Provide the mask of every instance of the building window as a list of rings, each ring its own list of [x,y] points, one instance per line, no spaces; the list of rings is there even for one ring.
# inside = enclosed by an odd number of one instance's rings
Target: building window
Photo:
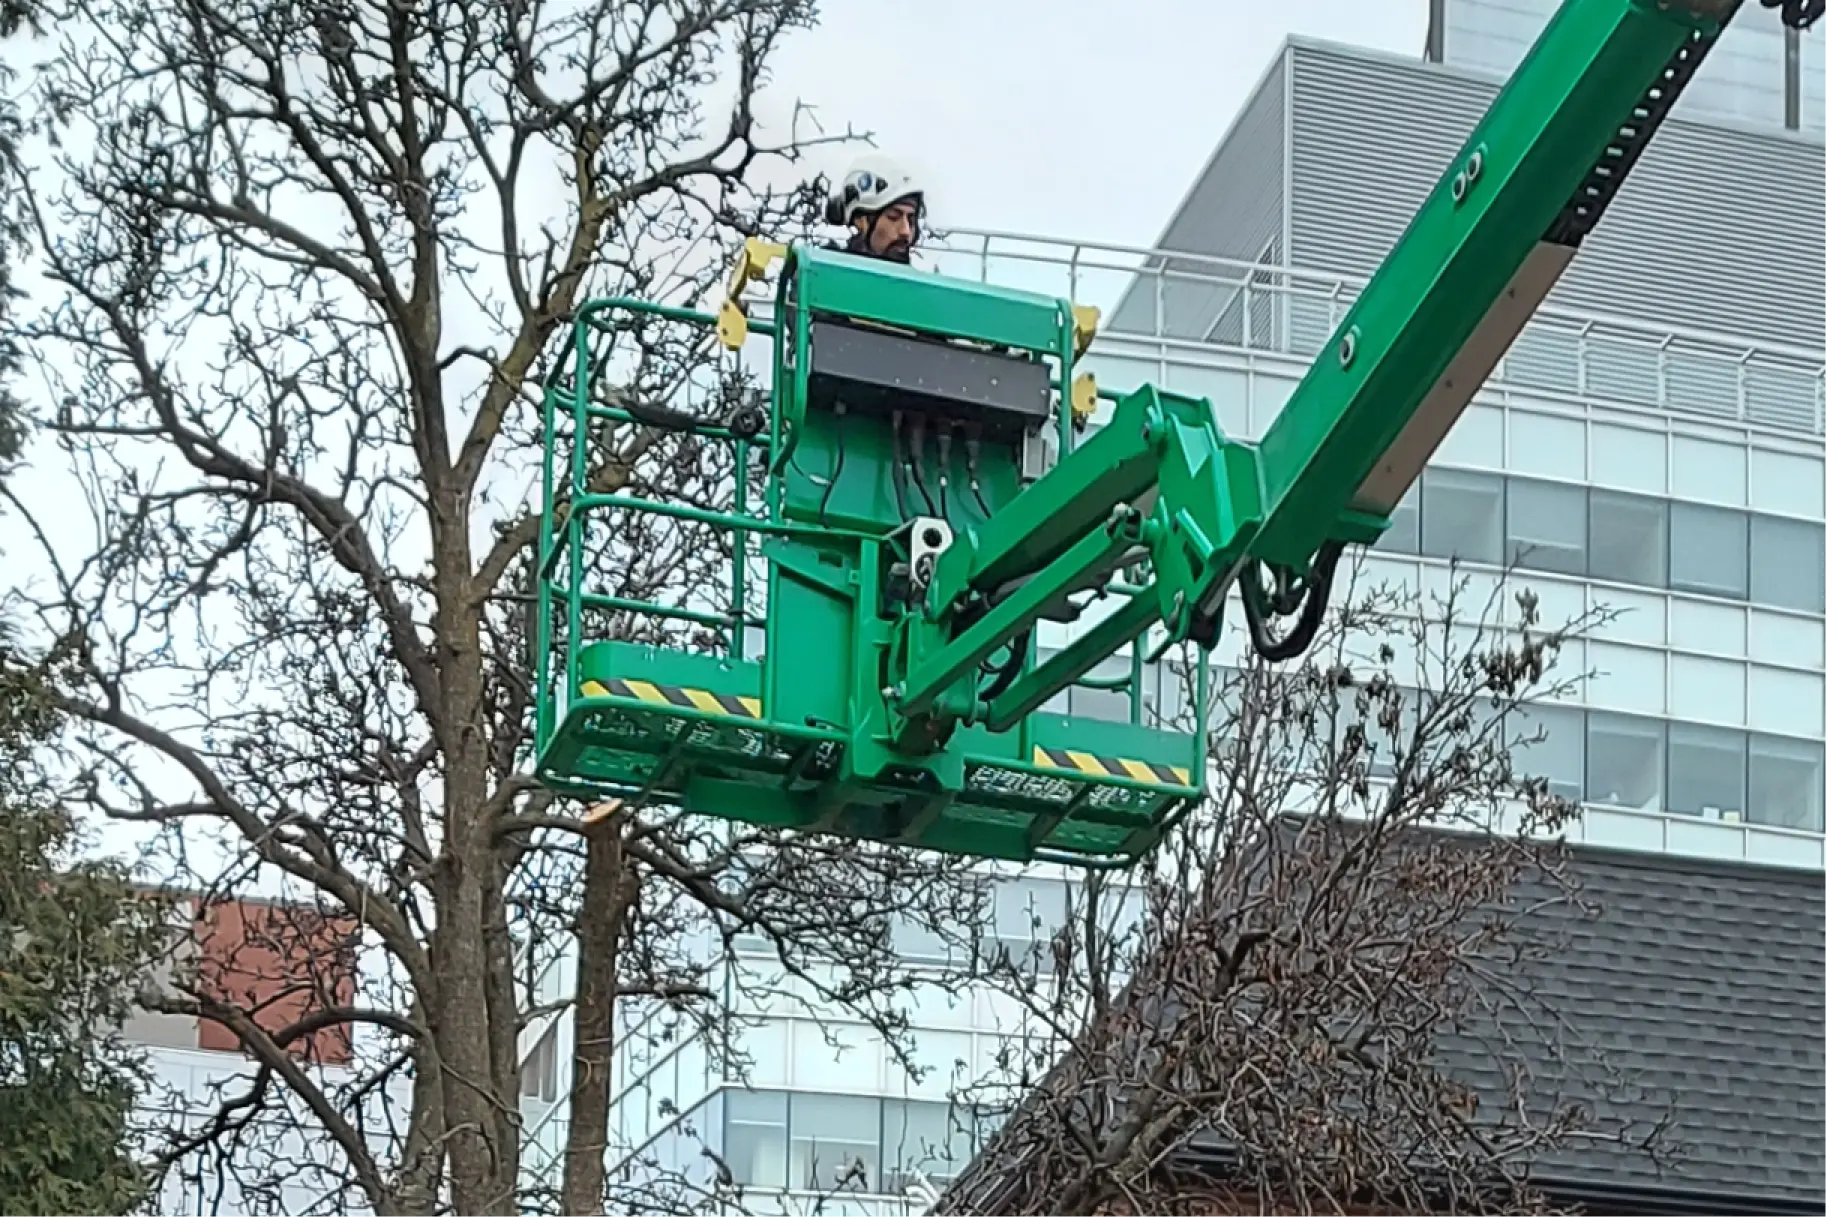
[[[522,1062],[521,1096],[543,1103],[554,1103],[558,1097],[558,1071],[557,1026],[554,1022],[543,1034]]]
[[[1816,614],[1826,609],[1826,530],[1819,525],[1775,516],[1757,515],[1750,520],[1750,598],[1756,602]]]
[[[1430,468],[1390,515],[1390,525],[1374,547],[1384,553],[1408,553],[1494,565],[1506,560],[1524,568],[1771,605],[1801,612],[1826,613],[1826,527],[1814,522],[1550,482]]]
[[[1376,542],[1374,547],[1385,552],[1409,554],[1420,553],[1420,483],[1416,482],[1403,497],[1391,513],[1389,527]]]
[[[1382,707],[1372,702],[1370,719],[1363,718],[1354,692],[1346,690],[1336,700],[1335,722],[1328,725],[1322,720],[1316,724],[1312,741],[1316,751],[1311,760],[1319,767],[1328,771],[1344,763],[1348,731],[1353,726],[1360,727],[1363,735],[1362,752],[1369,776],[1385,780],[1393,778],[1399,760],[1404,761],[1412,750],[1420,719],[1419,692],[1404,688],[1393,732],[1380,719]],[[1439,742],[1436,734],[1432,742]]]
[[[967,946],[961,953],[952,941],[934,927],[903,913],[894,915],[891,924],[891,941],[897,954],[908,961],[944,965],[957,965],[963,962],[961,955],[968,952]]]
[[[1674,501],[1670,511],[1669,584],[1676,590],[1743,600],[1748,597],[1748,517],[1741,512]]]
[[[870,1192],[881,1188],[880,1100],[862,1097],[795,1093],[790,1098],[790,1144],[789,1177],[793,1187],[810,1191],[840,1190]]]
[[[992,952],[999,947],[1018,968],[1049,974],[1053,965],[1052,939],[1070,915],[1070,896],[1065,884],[1051,880],[1020,878],[998,882],[993,891],[994,908],[992,928],[993,942],[984,942],[985,951]]]
[[[1104,949],[1114,955],[1119,967],[1126,967],[1134,962],[1145,940],[1150,899],[1146,887],[1106,885],[1097,893],[1094,919],[1097,930],[1103,937]]]
[[[1526,568],[1575,575],[1586,573],[1587,519],[1587,492],[1584,488],[1554,483],[1516,480],[1509,484],[1506,516],[1507,560]]]
[[[1085,684],[1077,684],[1068,691],[1069,712],[1072,717],[1107,722],[1130,722],[1131,696],[1127,689],[1096,688]],[[1127,678],[1131,673],[1131,661],[1127,658],[1115,658],[1102,661],[1082,679],[1103,682]]]
[[[726,1090],[724,1094],[725,1114],[724,1159],[736,1183],[749,1186],[784,1188],[788,1179],[788,1098],[782,1093]]]
[[[1668,809],[1675,813],[1736,822],[1742,819],[1745,803],[1745,737],[1739,732],[1677,722],[1668,725]]]
[[[994,964],[1003,953],[1019,969],[1048,973],[1053,965],[1052,940],[1072,912],[1070,888],[1056,880],[1022,877],[989,882],[985,888],[987,924],[982,925],[977,946],[979,962]],[[896,951],[907,960],[938,965],[960,965],[968,958],[976,926],[960,923],[945,933],[900,914],[894,919],[892,935]]]
[[[1663,810],[1663,745],[1665,724],[1660,721],[1591,711],[1587,720],[1586,753],[1586,797],[1589,802],[1655,812]]]
[[[1121,686],[1113,688],[1095,687],[1087,683],[1075,684],[1042,704],[1042,711],[1090,721],[1127,723],[1131,721],[1131,695],[1129,683],[1133,663],[1129,657],[1112,657],[1101,662],[1080,680],[1099,683],[1122,682]],[[1140,674],[1141,722],[1145,724],[1157,721],[1155,716],[1169,713],[1162,706],[1160,664],[1144,664]],[[1042,648],[1035,652],[1035,666],[1049,660],[1061,652],[1057,649]],[[998,651],[991,661],[999,663],[1005,652]]]
[[[826,1094],[738,1090],[724,1090],[725,1117],[722,1157],[736,1185],[822,1192],[834,1190],[875,1194],[900,1194],[917,1181],[914,1172],[939,1185],[963,1171],[991,1123],[951,1103]]]
[[[1599,490],[1590,491],[1589,574],[1595,578],[1650,587],[1667,586],[1668,527],[1668,501]]]
[[[1422,552],[1433,557],[1491,564],[1501,563],[1503,550],[1503,482],[1499,479],[1448,470],[1429,470],[1422,482],[1421,526]]]
[[[1157,723],[1177,729],[1188,729],[1197,716],[1199,679],[1198,664],[1203,663],[1207,670],[1205,696],[1207,715],[1211,726],[1218,727],[1234,714],[1236,702],[1232,687],[1238,677],[1238,671],[1204,658],[1189,661],[1169,658],[1154,665],[1158,670],[1157,684],[1148,686],[1150,691],[1158,690],[1157,712],[1143,720],[1151,724]]]
[[[1512,748],[1515,770],[1521,775],[1545,779],[1552,793],[1573,803],[1584,801],[1586,769],[1585,756],[1586,734],[1582,711],[1572,708],[1549,705],[1517,706],[1510,714],[1504,741]]]
[[[1751,734],[1748,744],[1748,797],[1747,818],[1754,823],[1815,832],[1822,831],[1823,771],[1822,745],[1815,741]]]
[[[1504,712],[1500,740],[1511,752],[1517,777],[1544,779],[1553,793],[1571,802],[1677,814],[1816,832],[1826,831],[1826,746],[1817,741],[1546,704],[1511,707]],[[1387,734],[1374,726],[1366,733],[1377,754],[1368,767],[1372,776],[1386,780],[1393,774]],[[1338,698],[1335,728],[1341,741],[1345,728],[1358,718],[1351,695]],[[1315,748],[1329,748],[1332,727],[1321,720],[1312,735]],[[1494,703],[1486,703],[1475,731],[1495,713]],[[1404,688],[1404,709],[1411,707],[1416,694]],[[1410,718],[1403,734],[1414,729]]]
[[[889,923],[889,939],[901,959],[910,959],[915,963],[941,963],[945,965],[959,965],[970,949],[967,944],[961,951],[954,940],[955,930],[948,937],[935,927],[906,914],[895,914]]]
[[[962,1171],[974,1152],[974,1132],[969,1111],[946,1103],[887,1099],[882,1107],[883,1161],[887,1172],[880,1190],[896,1195],[917,1182],[915,1172],[936,1184],[946,1183]]]

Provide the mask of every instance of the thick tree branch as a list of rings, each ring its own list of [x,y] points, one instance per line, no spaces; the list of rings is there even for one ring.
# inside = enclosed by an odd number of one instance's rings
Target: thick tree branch
[[[428,958],[395,906],[338,866],[326,849],[303,844],[295,848],[284,845],[277,834],[284,821],[268,823],[239,801],[198,752],[166,732],[125,711],[115,700],[103,705],[70,696],[59,696],[56,703],[63,712],[115,731],[146,746],[179,765],[207,796],[216,815],[232,824],[249,846],[268,862],[326,892],[383,939],[420,983],[428,988],[435,984]],[[197,804],[176,804],[167,812],[170,817],[185,818],[198,813]]]

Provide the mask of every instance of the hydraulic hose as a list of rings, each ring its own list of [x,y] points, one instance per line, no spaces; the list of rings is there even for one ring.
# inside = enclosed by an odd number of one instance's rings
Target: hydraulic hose
[[[1260,565],[1254,562],[1245,574],[1241,590],[1244,612],[1252,644],[1257,652],[1270,662],[1280,662],[1297,657],[1311,645],[1327,608],[1336,566],[1343,552],[1343,542],[1327,541],[1313,560],[1311,573],[1305,581],[1302,596],[1299,590],[1277,598],[1275,605],[1267,603],[1268,592],[1260,585]],[[1267,618],[1272,615],[1289,615],[1297,605],[1300,615],[1292,630],[1283,638],[1276,640],[1267,633]]]

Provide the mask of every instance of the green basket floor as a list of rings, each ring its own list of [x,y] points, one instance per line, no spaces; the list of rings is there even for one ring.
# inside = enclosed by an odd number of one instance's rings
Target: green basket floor
[[[843,740],[779,728],[758,717],[759,706],[662,704],[654,698],[598,692],[598,684],[571,706],[540,758],[540,779],[555,789],[584,798],[638,796],[697,814],[806,831],[822,831],[979,857],[1122,865],[1136,861],[1192,802],[1183,790],[1163,789],[1119,772],[1094,773],[1049,766],[1045,757],[1031,767],[994,759],[967,759],[964,790],[936,795],[909,779],[848,788],[841,783]]]

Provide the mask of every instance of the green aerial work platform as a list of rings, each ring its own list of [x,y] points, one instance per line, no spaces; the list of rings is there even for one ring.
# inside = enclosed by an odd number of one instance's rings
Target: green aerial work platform
[[[559,793],[992,858],[1124,867],[1144,855],[1202,796],[1206,759],[1202,661],[1195,724],[1148,725],[1138,711],[1143,644],[1213,646],[1234,587],[1255,649],[1272,660],[1299,655],[1320,620],[1342,549],[1370,542],[1563,271],[1742,0],[1565,0],[1259,443],[1225,436],[1208,401],[1148,385],[1118,395],[1075,370],[1095,332],[1096,314],[1067,300],[950,278],[833,251],[748,242],[718,316],[627,300],[592,301],[577,311],[570,357],[547,386],[537,655],[537,777]],[[712,420],[599,401],[596,341],[627,313],[705,329],[739,350],[752,330],[773,340],[769,404]],[[717,607],[639,603],[585,587],[590,552],[614,516],[632,510],[722,527],[734,537],[734,583]],[[734,477],[730,511],[588,491],[588,436],[602,423],[684,430],[733,447],[736,469],[763,474],[765,509],[750,509],[748,476]],[[1132,722],[1085,721],[1041,708],[1126,649]],[[610,619],[635,612],[718,628],[723,649],[707,654],[613,640]],[[1035,624],[1076,618],[1088,593],[1115,605],[1056,655],[1036,660]],[[740,297],[778,262],[771,321],[750,321]],[[749,610],[748,557],[757,543],[768,568],[764,617]],[[1823,0],[1785,0],[1783,19],[1800,29],[1817,19]],[[748,625],[765,624],[764,657],[746,657]],[[1085,427],[1099,395],[1114,402],[1104,426]]]

